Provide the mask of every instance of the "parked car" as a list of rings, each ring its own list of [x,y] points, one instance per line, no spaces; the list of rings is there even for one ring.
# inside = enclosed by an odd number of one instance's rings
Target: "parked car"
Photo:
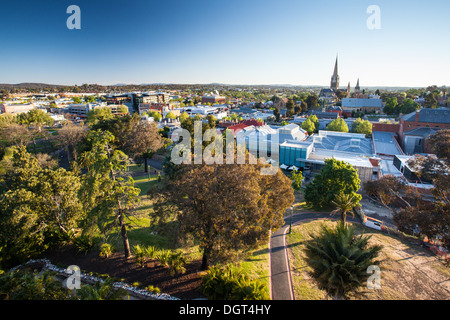
[[[385,227],[383,221],[379,220],[366,216],[365,215],[363,222],[364,225],[370,228],[371,228],[382,231],[386,228]]]

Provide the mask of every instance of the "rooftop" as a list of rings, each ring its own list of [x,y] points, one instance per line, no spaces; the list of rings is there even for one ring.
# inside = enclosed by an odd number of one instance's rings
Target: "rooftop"
[[[374,145],[374,150],[376,154],[385,155],[402,155],[404,154],[402,150],[398,144],[395,138],[396,133],[388,132],[381,132],[375,131],[372,133]]]
[[[315,134],[309,137],[306,141],[313,141],[315,149],[324,149],[337,152],[343,152],[355,154],[368,155],[373,155],[374,153],[373,147],[371,139],[367,139],[364,134],[346,133],[320,130],[318,134]]]
[[[439,123],[443,123],[450,124],[450,108],[441,108],[435,109],[427,108],[423,108],[419,110],[403,116],[402,117],[403,120],[409,122],[415,122],[416,113],[419,113],[418,122]]]

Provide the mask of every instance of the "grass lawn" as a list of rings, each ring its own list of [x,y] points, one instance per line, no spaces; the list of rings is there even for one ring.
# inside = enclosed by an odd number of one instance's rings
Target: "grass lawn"
[[[365,286],[360,289],[361,295],[351,297],[351,299],[378,300],[450,300],[450,268],[441,262],[432,254],[419,246],[411,244],[396,237],[363,226],[359,224],[355,224],[357,232],[372,236],[369,244],[379,244],[384,246],[379,258],[384,261],[380,264],[381,274],[381,289],[368,290]],[[302,223],[293,227],[291,235],[287,235],[288,250],[295,295],[295,300],[307,300],[330,299],[324,291],[319,289],[314,281],[309,275],[311,269],[306,262],[304,253],[305,243],[311,239],[309,234],[316,234],[320,230],[320,226],[323,222],[329,226],[334,226],[337,221],[327,220],[322,220]]]
[[[264,300],[270,300],[270,273],[269,266],[270,264],[269,243],[262,245],[254,251],[250,252],[250,256],[241,262],[241,266],[244,271],[252,278],[258,280],[265,285],[266,291]]]

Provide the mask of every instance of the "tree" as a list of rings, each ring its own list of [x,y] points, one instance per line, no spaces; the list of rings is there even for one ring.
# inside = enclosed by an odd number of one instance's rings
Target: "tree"
[[[317,94],[310,94],[306,99],[306,101],[305,101],[309,109],[314,109],[318,107],[319,98]]]
[[[179,118],[181,124],[183,122],[190,117],[188,113],[184,111],[185,112],[181,113],[181,114]]]
[[[150,115],[148,116],[153,117],[154,121],[158,122],[161,121],[162,117],[161,113],[160,113],[156,111],[153,111],[148,114]]]
[[[418,110],[422,107],[416,102],[410,98],[408,98],[404,100],[400,108],[400,112],[403,114],[408,114]]]
[[[13,123],[1,129],[0,134],[1,139],[5,142],[7,146],[12,146],[16,145],[21,146],[26,146],[30,142],[31,138],[31,134],[29,130],[25,126]]]
[[[117,227],[120,231],[123,243],[125,258],[129,258],[131,254],[127,232],[127,224],[125,220],[133,211],[139,203],[139,199],[140,189],[134,186],[134,180],[129,176],[125,175],[128,164],[128,158],[122,151],[113,149],[112,144],[114,137],[110,132],[97,130],[89,132],[88,139],[92,140],[92,149],[81,154],[80,165],[88,171],[83,177],[81,189],[81,199],[87,214],[83,228],[83,233],[88,236],[91,235],[93,230],[98,229],[102,234],[106,235]]]
[[[270,231],[276,230],[283,225],[283,213],[294,201],[292,182],[279,170],[275,175],[260,175],[260,169],[267,166],[262,164],[252,165],[225,164],[221,165],[206,165],[181,165],[177,171],[177,179],[167,181],[164,189],[158,191],[158,200],[155,204],[155,209],[154,215],[167,216],[169,211],[176,215],[177,227],[181,235],[191,234],[197,240],[203,253],[202,264],[202,269],[208,269],[211,260],[222,261],[234,254],[268,239]]]
[[[87,103],[95,103],[96,101],[96,99],[94,95],[89,95],[84,97],[84,102]]]
[[[303,176],[301,171],[297,172],[297,170],[293,170],[291,174],[292,186],[295,191],[299,191],[301,188],[301,187],[303,180]]]
[[[176,118],[175,114],[173,112],[169,111],[166,115],[166,118],[175,120]]]
[[[336,210],[332,211],[331,214],[340,214],[342,223],[345,223],[347,214],[349,212],[353,214],[353,208],[360,206],[359,203],[359,199],[358,199],[352,194],[345,194],[341,192],[341,193],[337,194],[335,198],[336,199],[331,202],[337,207]]]
[[[72,99],[73,103],[77,104],[81,104],[82,102],[81,98],[79,97],[73,97]]]
[[[317,132],[319,127],[319,121],[316,115],[315,114],[311,114],[313,115],[308,116],[308,120],[309,118],[314,124],[315,128],[315,132]]]
[[[136,124],[126,136],[123,149],[126,153],[133,157],[143,157],[145,165],[145,172],[148,172],[148,158],[151,158],[154,153],[160,149],[163,145],[162,138],[158,131],[157,125],[154,123],[143,122],[141,121]]]
[[[1,178],[0,189],[0,247],[2,251],[2,259],[20,262],[44,251],[50,245],[49,240],[55,234],[66,240],[71,237],[71,230],[76,227],[79,220],[83,218],[83,211],[78,196],[80,185],[79,177],[73,173],[62,168],[54,170],[40,167],[36,157],[27,152],[24,146],[12,149],[11,165]]]
[[[337,118],[328,124],[327,129],[327,130],[331,131],[344,132],[349,132],[349,130],[348,126],[344,120],[345,119],[339,118]]]
[[[302,101],[301,104],[301,111],[302,113],[306,113],[308,109],[308,104],[304,101]]]
[[[367,120],[362,120],[361,118],[357,118],[352,124],[352,132],[356,133],[365,134],[366,136],[367,137],[371,135],[372,133],[372,124]]]
[[[276,121],[280,121],[280,110],[279,108],[275,108],[273,111],[274,116],[275,116]]]
[[[435,93],[431,92],[425,95],[425,99],[424,106],[427,108],[436,108],[437,106],[437,101]]]
[[[286,104],[287,113],[287,117],[289,117],[295,114],[294,109],[295,103],[292,99],[288,99],[288,102]]]
[[[339,223],[334,230],[323,225],[320,234],[312,237],[314,238],[306,244],[306,260],[313,270],[312,274],[313,278],[318,282],[319,288],[324,290],[334,299],[347,299],[349,292],[355,292],[368,279],[370,274],[367,271],[369,266],[381,264],[376,260],[383,246],[369,246],[370,237],[362,235],[358,236],[355,235],[355,228],[351,225]]]
[[[217,119],[213,114],[210,114],[206,116],[206,118],[210,127],[213,128],[215,127],[218,120]]]
[[[311,135],[315,132],[316,128],[313,122],[308,118],[301,124],[301,128],[307,131],[309,135]]]
[[[114,116],[112,113],[111,108],[103,107],[99,107],[101,108],[96,108],[88,112],[86,121],[89,126],[93,126],[97,124],[98,122],[112,119]]]
[[[58,131],[58,135],[55,139],[62,145],[67,149],[67,153],[69,162],[71,158],[76,161],[77,159],[77,147],[85,137],[87,133],[86,129],[81,125],[76,125],[72,123],[68,123],[68,124],[64,126]]]
[[[383,111],[384,113],[389,115],[398,114],[398,104],[397,97],[391,97],[386,99],[386,103],[384,109],[383,107]]]
[[[312,182],[307,185],[305,191],[305,199],[306,203],[316,208],[323,208],[328,206],[335,200],[337,195],[341,192],[353,195],[356,201],[360,201],[362,197],[361,195],[356,193],[360,187],[360,180],[358,176],[357,170],[347,163],[333,158],[325,159],[325,164],[320,173],[315,176]]]

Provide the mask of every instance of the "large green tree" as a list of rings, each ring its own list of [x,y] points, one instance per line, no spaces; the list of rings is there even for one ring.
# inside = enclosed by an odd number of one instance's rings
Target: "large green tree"
[[[110,132],[97,130],[89,132],[88,139],[92,140],[92,149],[83,153],[80,158],[80,162],[83,168],[87,170],[83,177],[81,190],[81,196],[87,216],[84,222],[84,228],[83,232],[88,236],[92,235],[92,231],[99,230],[103,235],[107,235],[112,231],[117,228],[119,229],[122,237],[125,257],[129,258],[131,254],[127,231],[127,218],[137,206],[140,200],[139,196],[140,192],[139,188],[135,187],[133,179],[126,174],[128,163],[128,157],[123,152],[112,147],[114,137]]]
[[[170,212],[175,215],[179,232],[183,235],[190,234],[197,240],[203,253],[202,268],[207,269],[211,261],[221,261],[234,254],[268,239],[270,232],[277,229],[283,225],[283,213],[294,201],[292,181],[283,174],[280,169],[275,175],[261,175],[260,169],[266,165],[249,165],[225,164],[223,165],[181,165],[176,174],[177,179],[168,180],[164,189],[159,192],[158,201],[155,205],[156,209],[154,213],[162,218]]]
[[[314,123],[308,118],[301,124],[301,128],[307,131],[309,135],[311,135],[315,132],[316,128]]]
[[[0,246],[3,260],[20,262],[44,251],[57,238],[67,239],[71,237],[72,231],[83,217],[83,209],[78,199],[78,191],[80,187],[80,178],[73,173],[62,168],[54,170],[40,167],[37,158],[26,151],[25,146],[14,148],[10,159],[4,161],[10,161],[9,169],[0,177]],[[51,237],[55,234],[61,237]]]
[[[344,132],[349,132],[349,130],[348,126],[344,120],[343,118],[337,118],[328,124],[327,129],[327,130],[331,131]]]
[[[305,191],[305,201],[309,204],[317,208],[327,207],[334,201],[339,193],[349,194],[353,195],[357,202],[361,201],[362,196],[356,193],[360,187],[360,180],[358,176],[357,170],[348,163],[333,158],[325,159],[325,164],[320,173],[315,176],[312,182],[307,185]]]
[[[356,133],[365,134],[366,136],[370,136],[372,133],[372,124],[367,120],[362,120],[361,118],[357,118],[352,124],[352,132]]]

